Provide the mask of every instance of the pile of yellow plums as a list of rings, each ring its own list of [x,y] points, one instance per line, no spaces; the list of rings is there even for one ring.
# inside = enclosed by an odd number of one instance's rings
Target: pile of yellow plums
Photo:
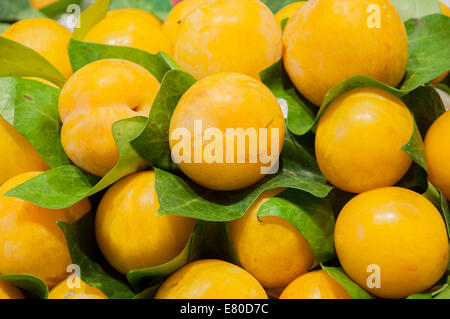
[[[164,51],[184,70],[198,81],[181,96],[170,122],[169,142],[174,161],[184,159],[189,151],[194,155],[197,140],[203,137],[195,134],[196,121],[201,120],[204,128],[220,132],[219,149],[225,154],[230,143],[227,128],[255,129],[258,139],[275,140],[277,148],[271,144],[258,148],[247,145],[245,159],[235,152],[229,161],[180,161],[179,168],[193,182],[213,191],[239,191],[260,181],[267,175],[260,169],[266,165],[259,153],[280,155],[285,141],[285,117],[273,92],[261,82],[259,73],[281,59],[292,83],[311,104],[320,107],[326,94],[333,86],[354,75],[366,75],[395,88],[404,78],[408,57],[408,38],[403,22],[389,0],[315,0],[294,2],[274,15],[260,0],[184,0],[175,6],[163,23],[151,13],[136,9],[119,9],[111,11],[85,34],[83,41],[103,44],[133,47],[154,54]],[[320,118],[315,129],[315,154],[320,171],[334,187],[354,195],[336,215],[334,245],[339,262],[348,277],[373,296],[384,298],[402,298],[431,289],[446,272],[449,259],[449,240],[444,220],[437,208],[424,196],[411,190],[395,186],[412,166],[412,159],[402,148],[411,138],[415,125],[410,111],[401,99],[382,89],[365,86],[349,90],[332,101]],[[127,60],[112,58],[95,61],[73,72],[67,49],[72,33],[50,18],[30,18],[12,24],[1,36],[33,49],[55,66],[67,79],[61,90],[58,103],[62,147],[72,162],[86,172],[103,178],[117,163],[120,156],[110,127],[119,120],[148,115],[161,84],[146,68]],[[258,210],[264,203],[285,189],[277,188],[262,192],[241,218],[226,223],[241,266],[217,259],[197,260],[180,268],[166,279],[156,293],[155,298],[224,298],[349,299],[351,294],[324,270],[318,270],[313,251],[307,239],[288,220],[275,216],[258,217]],[[0,274],[28,274],[40,278],[50,289],[49,298],[108,298],[102,291],[83,282],[74,290],[66,285],[66,266],[72,263],[66,239],[55,221],[75,222],[93,208],[87,198],[66,209],[50,209],[39,207],[22,199],[4,196],[8,191],[49,169],[32,145],[11,125],[0,116]],[[108,188],[95,210],[95,237],[103,257],[121,274],[167,263],[183,250],[194,228],[196,219],[171,215],[157,215],[159,204],[155,184],[155,170],[149,169],[126,176]],[[450,112],[445,112],[430,127],[424,141],[429,180],[450,201]],[[382,28],[367,28],[367,8],[370,4],[380,5],[383,22]],[[22,290],[0,279],[0,298],[24,298]],[[191,133],[187,148],[179,152],[178,128]],[[380,286],[367,283],[373,264],[380,272]],[[43,7],[52,1],[31,1],[35,7]],[[279,133],[263,137],[260,128]],[[230,148],[238,149],[234,139]],[[46,80],[31,78],[52,85]]]

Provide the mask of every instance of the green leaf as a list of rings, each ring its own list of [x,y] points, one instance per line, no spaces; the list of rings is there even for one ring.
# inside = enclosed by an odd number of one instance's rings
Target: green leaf
[[[358,285],[349,278],[341,267],[327,267],[321,264],[321,268],[325,271],[345,289],[350,295],[354,299],[373,299],[369,293],[368,293]]]
[[[429,182],[427,191],[423,194],[440,212],[444,220],[449,238],[450,240],[450,209],[448,203],[448,202],[440,190],[436,188]]]
[[[12,1],[0,1],[0,21],[15,21],[33,17],[41,17],[44,15],[30,6],[30,0],[14,0]]]
[[[441,83],[436,86],[436,87],[441,90],[445,92],[446,93],[448,94],[446,95],[450,95],[450,87],[445,84]]]
[[[447,282],[439,289],[433,293],[432,294],[434,299],[450,299],[450,284],[449,286],[450,280],[450,276],[447,276]],[[447,272],[448,274],[448,271]]]
[[[440,14],[426,16],[419,20],[415,19],[408,20],[405,25],[408,34],[409,46],[409,54],[406,78],[401,87],[402,90],[409,92],[423,84],[431,81],[445,72],[450,69],[450,35],[450,18]]]
[[[137,8],[146,11],[150,12],[160,19],[160,20],[164,21],[168,14],[172,8],[172,6],[169,0],[111,0],[110,10],[118,9],[123,8]]]
[[[424,143],[421,136],[414,119],[414,126],[413,133],[410,139],[406,145],[402,146],[402,148],[413,160],[416,163],[426,171],[427,171],[427,164],[425,158],[425,150]]]
[[[448,287],[436,296],[435,295],[434,299],[450,299],[450,287]]]
[[[185,247],[178,256],[166,263],[161,265],[144,269],[130,271],[127,275],[129,282],[136,291],[141,291],[147,288],[161,283],[161,279],[170,275],[180,268],[193,261],[203,258],[215,258],[228,261],[237,264],[239,264],[226,223],[221,223],[198,221],[194,228],[189,240]]]
[[[311,106],[309,102],[298,92],[293,84],[290,80],[288,75],[284,68],[282,60],[279,60],[278,62],[260,72],[261,81],[270,89],[277,99],[282,99],[287,103],[288,107],[287,124],[290,131],[298,135],[302,135],[309,131],[314,124],[315,116],[312,110],[316,107],[315,106]]]
[[[106,16],[110,2],[110,0],[96,0],[92,5],[82,12],[79,18],[80,24],[80,28],[75,28],[72,35],[73,39],[82,40],[91,28]]]
[[[401,148],[413,159],[414,163],[408,172],[397,185],[401,187],[405,187],[421,193],[425,191],[428,187],[427,176],[427,169],[425,157],[424,143],[421,136],[425,135],[428,129],[431,125],[445,110],[445,109],[438,93],[431,86],[422,86],[402,97],[403,102],[408,106],[412,113],[415,121],[414,131],[408,143]]]
[[[173,68],[173,62],[167,55],[160,53],[153,55],[145,51],[129,47],[112,46],[79,41],[72,39],[69,44],[69,55],[73,70],[76,71],[87,64],[98,60],[111,58],[124,59],[138,64],[145,68],[154,75],[157,80],[161,82],[164,75],[167,71]]]
[[[153,281],[152,281],[148,284],[148,288],[147,288],[143,290],[133,297],[133,299],[153,299],[157,292],[159,288],[162,284],[164,281],[162,277],[158,277]]]
[[[407,297],[406,299],[433,299],[432,294],[430,293],[420,293],[418,294],[414,294]]]
[[[289,189],[263,203],[258,212],[258,217],[269,216],[277,216],[285,219],[291,223],[306,239],[309,243],[314,254],[315,261],[312,268],[319,264],[330,260],[335,257],[334,248],[334,239],[333,241],[335,220],[333,211],[331,207],[331,203],[329,199],[321,199],[305,192],[292,189]]]
[[[289,19],[290,18],[286,18],[282,20],[281,23],[281,28],[284,33],[284,31],[286,26]]]
[[[400,187],[407,188],[414,191],[418,193],[422,193],[426,191],[428,186],[428,178],[427,173],[421,166],[414,162],[413,162],[411,166],[407,172],[399,182],[394,186]]]
[[[441,208],[441,194],[429,181],[428,183],[428,187],[426,191],[422,195],[426,197],[436,208],[440,210]]]
[[[445,108],[439,95],[436,90],[429,86],[421,86],[408,94],[402,97],[403,102],[407,105],[414,115],[417,125],[422,136],[424,136],[432,124],[439,116],[445,112]]]
[[[9,28],[11,24],[7,23],[0,23],[0,35],[8,28]]]
[[[101,290],[108,298],[115,299],[127,299],[131,298],[135,295],[129,286],[119,279],[120,275],[109,266],[102,256],[96,244],[94,228],[94,217],[92,213],[88,213],[74,223],[62,222],[56,222],[64,234],[68,244],[69,250],[73,264],[77,264],[80,268],[80,276],[82,280],[88,284]]]
[[[49,62],[37,52],[16,42],[0,36],[0,77],[8,77],[13,76],[21,77],[25,76],[42,78],[56,84],[61,87],[66,80],[64,76]]]
[[[439,191],[440,196],[441,212],[442,215],[444,219],[447,231],[449,237],[450,239],[450,211],[449,207],[448,202],[441,192]]]
[[[69,165],[58,167],[45,172],[31,179],[9,191],[5,196],[17,197],[28,201],[39,206],[54,209],[68,208],[82,199],[90,196],[104,189],[123,177],[143,169],[147,166],[144,161],[129,144],[130,139],[134,137],[142,128],[146,122],[146,117],[135,117],[129,119],[121,120],[115,123],[112,128],[113,134],[119,154],[119,160],[115,167],[93,186],[92,179],[75,166]]]
[[[46,163],[52,168],[70,164],[70,161],[66,155],[61,144],[60,137],[61,124],[59,120],[58,107],[58,101],[60,90],[53,87],[34,80],[23,79],[19,78],[0,78],[0,97],[3,97],[0,103],[0,114],[22,134],[33,146],[38,152]]]
[[[406,21],[412,18],[420,18],[424,16],[436,13],[441,13],[441,9],[438,1],[430,0],[391,0],[392,4],[394,5],[398,12],[402,20],[402,21]]]
[[[299,0],[262,0],[262,2],[266,4],[269,8],[274,13],[278,12],[279,10],[291,3],[299,1]],[[301,1],[303,0],[300,0]]]
[[[150,110],[149,118],[145,127],[135,139],[131,141],[131,144],[146,161],[156,167],[167,170],[178,171],[178,166],[172,161],[169,143],[169,130],[171,117],[182,95],[195,83],[195,79],[190,75],[180,70],[173,70],[166,73]]]
[[[47,285],[40,279],[34,276],[28,275],[9,275],[3,274],[5,275],[0,275],[0,280],[8,282],[18,287],[23,290],[27,298],[36,299],[47,299],[49,291]]]
[[[158,214],[171,214],[196,218],[209,221],[229,221],[241,217],[254,201],[263,191],[280,187],[292,188],[302,190],[320,198],[325,198],[332,189],[320,172],[316,160],[307,151],[291,134],[287,132],[281,157],[280,171],[276,174],[268,175],[259,182],[244,190],[227,192],[223,191],[215,191],[201,187],[188,180],[160,169],[155,168],[156,176],[155,186],[160,204]]]
[[[45,15],[49,17],[54,18],[59,15],[66,13],[67,13],[67,7],[72,4],[82,6],[83,0],[60,0],[40,9],[38,10],[41,12]]]
[[[353,89],[361,87],[373,87],[381,89],[387,91],[392,94],[400,98],[408,93],[408,91],[396,89],[370,77],[362,75],[356,75],[358,76],[353,76],[343,81],[335,86],[329,90],[325,96],[321,106],[316,117],[316,124],[321,116],[326,110],[329,105],[338,97],[342,94]]]
[[[0,116],[10,124],[13,126],[14,124],[14,115],[15,105],[14,107],[16,92],[16,78],[0,78]]]

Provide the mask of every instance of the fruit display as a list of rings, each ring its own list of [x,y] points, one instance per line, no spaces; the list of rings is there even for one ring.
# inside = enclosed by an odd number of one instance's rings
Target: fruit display
[[[184,0],[180,1],[158,0],[21,0],[11,6],[8,0],[0,0],[0,299],[108,299],[149,299],[164,304],[160,299],[242,299],[281,303],[286,299],[450,299],[449,235],[450,231],[450,8],[447,0]]]

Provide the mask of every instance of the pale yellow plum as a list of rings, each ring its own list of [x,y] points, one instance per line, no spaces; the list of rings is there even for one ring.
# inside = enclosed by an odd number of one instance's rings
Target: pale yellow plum
[[[146,51],[152,54],[155,54],[161,51],[171,54],[171,46],[169,41],[163,32],[161,26],[161,22],[152,14],[142,10],[136,9],[119,9],[108,12],[104,19],[103,19],[90,29],[83,39],[84,41],[108,45],[112,45],[132,47]]]
[[[62,73],[65,77],[69,77],[72,73],[72,69],[69,58],[68,51],[68,46],[71,36],[71,32],[54,20],[47,18],[31,18],[22,20],[13,24],[1,34],[1,36],[17,42],[34,50],[46,59]]]
[[[264,163],[261,154],[268,154],[273,160],[271,164],[275,165],[284,143],[285,126],[282,111],[274,95],[265,85],[253,78],[242,74],[234,73],[218,73],[204,78],[187,90],[180,100],[174,112],[171,120],[169,137],[172,156],[186,175],[199,184],[205,187],[217,190],[237,190],[250,186],[265,176],[264,169],[272,167],[270,163]],[[203,140],[207,131],[216,133],[208,140]],[[197,133],[196,125],[201,125],[203,132]],[[248,132],[252,138],[246,138]]]
[[[250,273],[266,288],[283,288],[299,276],[307,271],[312,267],[314,260],[314,256],[311,248],[307,240],[295,228],[289,221],[277,216],[269,216],[259,217],[257,216],[259,208],[268,200],[282,191],[284,189],[275,189],[263,192],[247,211],[243,217],[228,223],[231,236],[242,267]]]
[[[28,172],[11,178],[0,187],[0,273],[9,275],[20,274],[26,274],[35,276],[41,279],[51,288],[67,276],[66,267],[72,263],[67,244],[64,234],[58,226],[56,221],[74,222],[90,211],[91,207],[89,200],[85,199],[66,209],[50,209],[39,207],[22,199],[11,197],[6,197],[5,193],[41,173],[42,172]]]
[[[396,187],[386,187],[369,191],[358,195],[349,201],[341,211],[337,219],[334,235],[336,251],[340,262],[347,275],[362,287],[377,296],[384,298],[403,298],[412,294],[424,292],[435,284],[446,271],[449,257],[449,249],[447,233],[444,221],[438,210],[424,196],[407,189]],[[379,277],[379,285],[371,284],[378,282],[369,280],[370,275]]]
[[[126,177],[115,184],[106,192],[99,205],[96,216],[95,224],[96,238],[101,251],[110,264],[120,272],[126,274],[130,271],[164,264],[177,256],[183,249],[187,243],[195,223],[194,219],[171,215],[157,216],[159,205],[155,187],[155,171],[144,171]]]
[[[393,185],[401,179],[410,167],[412,160],[402,148],[411,138],[414,127],[412,115],[406,106],[401,100],[390,93],[377,88],[363,87],[351,90],[341,95],[331,103],[321,117],[317,128],[315,144],[316,157],[321,171],[330,182],[337,187],[348,192],[357,193],[380,187]]]
[[[327,271],[317,270],[303,274],[288,285],[282,293],[279,299],[351,299],[351,297],[345,289],[341,285],[328,275]]]
[[[162,285],[159,289],[155,297],[157,299],[267,299],[267,296],[263,288],[256,279],[243,269],[230,263],[224,261],[212,259],[206,259],[193,262],[183,267],[170,276]]]
[[[39,154],[27,140],[16,129],[0,116],[0,148],[2,151],[2,155],[0,158],[0,186],[9,179],[19,174],[31,171],[38,171],[47,170],[48,168],[47,164],[43,161]]]
[[[315,105],[320,106],[325,95],[331,88],[347,78],[356,75],[367,75],[394,87],[400,83],[404,76],[408,58],[408,44],[407,33],[398,13],[389,0],[342,0],[338,1],[320,0],[312,0],[306,2],[289,20],[283,34],[283,58],[285,67],[291,79],[300,92]]]
[[[139,65],[125,60],[115,59],[106,59],[93,62],[78,70],[63,86],[59,99],[59,113],[63,124],[61,132],[61,139],[62,145],[67,155],[77,166],[94,175],[103,176],[115,166],[119,156],[112,133],[112,125],[117,121],[137,116],[147,116],[159,87],[159,83],[151,73]]]
[[[173,46],[176,42],[180,29],[180,25],[185,17],[195,9],[201,5],[211,0],[185,0],[178,3],[169,13],[166,19],[163,24],[162,29]]]
[[[259,79],[259,72],[276,62],[281,58],[282,47],[281,42],[281,30],[272,13],[260,0],[217,0],[208,2],[198,7],[182,20],[174,49],[174,59],[184,70],[193,75],[197,80],[212,74],[222,72],[236,72],[246,74]]]
[[[95,287],[91,286],[87,284],[82,280],[78,277],[72,278],[65,279],[55,286],[49,293],[48,299],[108,299],[104,293],[99,289]]]
[[[15,286],[10,283],[3,280],[0,280],[0,299],[25,299],[25,297],[21,290]]]
[[[450,161],[450,111],[446,111],[433,123],[426,134],[424,143],[425,147],[425,152],[429,179],[433,185],[442,191],[447,200],[450,200],[450,169],[449,165]]]

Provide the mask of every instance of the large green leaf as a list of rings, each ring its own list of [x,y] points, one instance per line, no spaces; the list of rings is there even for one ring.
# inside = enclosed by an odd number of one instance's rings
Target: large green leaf
[[[448,287],[445,289],[440,293],[436,296],[435,295],[434,299],[450,299],[450,287]]]
[[[403,101],[413,113],[420,133],[424,136],[433,122],[442,114],[445,112],[445,109],[442,101],[439,95],[432,87],[428,86],[421,86],[410,93],[402,97]]]
[[[431,292],[432,295],[434,299],[450,299],[450,268],[449,268],[443,278],[447,280],[443,284],[439,285],[437,285],[437,289]],[[447,208],[447,214],[448,212],[448,203],[446,204]]]
[[[239,264],[230,235],[229,234],[227,225],[224,223],[198,221],[194,228],[189,240],[185,247],[177,257],[164,264],[149,268],[131,271],[127,275],[129,282],[136,291],[141,291],[149,287],[160,284],[163,278],[167,277],[180,268],[193,261],[203,258],[215,258],[228,261],[237,264]]]
[[[169,0],[111,0],[110,10],[124,8],[136,8],[144,10],[152,13],[156,16],[161,20],[165,20],[165,19],[172,8],[172,6]]]
[[[345,289],[353,299],[372,299],[371,295],[354,282],[345,274],[344,270],[340,267],[328,267],[321,265],[322,269],[325,271]]]
[[[290,131],[298,135],[302,135],[309,131],[314,124],[315,118],[314,112],[316,107],[310,104],[298,91],[290,80],[287,73],[284,69],[282,59],[276,63],[262,71],[260,74],[261,81],[268,87],[279,100],[281,99],[285,101],[288,107],[287,124]]]
[[[178,167],[172,160],[169,145],[169,134],[170,120],[177,104],[181,97],[187,89],[195,83],[195,79],[188,74],[180,70],[173,70],[167,72],[163,80],[159,91],[152,105],[147,123],[143,130],[135,139],[131,141],[131,144],[146,161],[156,167],[168,170],[176,171]]]
[[[28,275],[8,275],[4,274],[0,276],[0,280],[8,282],[22,289],[25,294],[27,298],[38,299],[47,299],[49,291],[47,285],[40,279],[34,276]]]
[[[321,116],[326,110],[329,105],[338,97],[342,94],[353,89],[361,87],[373,87],[385,90],[394,95],[398,97],[401,97],[407,94],[410,91],[396,89],[370,77],[362,75],[358,75],[349,78],[336,85],[332,88],[326,94],[319,110],[316,116],[316,124]]]
[[[292,189],[289,189],[263,203],[258,212],[258,217],[269,216],[276,216],[284,218],[292,224],[306,239],[309,243],[312,249],[314,256],[314,261],[313,268],[318,264],[329,261],[335,257],[334,248],[334,239],[333,241],[335,220],[330,200],[318,198],[308,193]]]
[[[80,6],[81,11],[83,9],[82,4],[86,1],[80,0],[60,0],[40,9],[38,10],[41,12],[45,15],[52,18],[56,18],[57,16],[68,12],[67,11],[68,6],[72,5],[76,5]]]
[[[405,24],[408,33],[409,49],[409,56],[407,68],[406,78],[401,87],[402,90],[409,92],[423,84],[431,81],[445,72],[450,69],[450,35],[450,18],[440,14],[426,16],[421,19],[414,19],[408,20]]]
[[[146,118],[142,117],[135,117],[129,119],[121,120],[115,123],[112,128],[114,138],[119,154],[119,160],[115,167],[110,171],[99,181],[93,186],[92,179],[75,166],[69,165],[58,167],[45,172],[29,180],[6,193],[6,196],[22,198],[39,206],[53,209],[68,208],[82,199],[90,196],[104,189],[123,177],[143,169],[147,166],[144,161],[129,144],[130,139],[140,132],[146,122]]]
[[[415,120],[414,125],[413,133],[410,139],[407,144],[401,147],[413,160],[417,164],[427,172],[427,165],[425,157],[425,148],[423,140],[418,129]]]
[[[81,13],[79,20],[80,24],[80,28],[75,28],[73,32],[73,39],[82,40],[91,28],[106,16],[110,2],[110,0],[96,0],[94,3]]]
[[[102,59],[115,58],[128,60],[142,66],[154,75],[157,80],[161,82],[164,75],[167,71],[174,68],[174,62],[163,52],[153,55],[145,51],[129,47],[114,46],[91,43],[79,41],[72,39],[69,45],[69,55],[73,70],[76,71],[87,64]]]
[[[407,297],[406,299],[433,299],[432,294],[428,293],[417,293],[419,294],[414,294]]]
[[[10,27],[10,24],[8,23],[0,23],[0,36],[2,32],[3,33],[6,29]]]
[[[62,222],[56,222],[64,234],[68,244],[69,250],[73,264],[77,264],[80,268],[80,276],[82,280],[88,284],[101,290],[108,298],[117,299],[124,298],[132,298],[135,294],[125,282],[119,279],[121,276],[109,266],[102,256],[96,244],[94,228],[94,217],[92,213],[88,213],[74,223]]]
[[[23,76],[34,77],[45,79],[58,85],[58,86],[62,86],[66,80],[64,76],[49,62],[37,52],[16,42],[0,36],[0,77],[8,77],[12,76],[23,77]]]
[[[402,20],[402,21],[406,21],[412,18],[420,18],[424,16],[436,13],[441,13],[441,9],[438,0],[391,0],[392,4],[394,5],[398,12]]]
[[[266,4],[269,8],[274,13],[278,12],[279,10],[291,3],[299,1],[300,0],[262,0],[262,2]]]
[[[31,7],[29,0],[4,0],[0,2],[0,21],[15,21],[28,18],[35,17],[40,17],[44,15]]]
[[[421,166],[414,162],[413,162],[411,166],[407,172],[399,182],[394,186],[400,187],[407,188],[416,192],[421,193],[425,192],[427,190],[428,182],[428,177],[427,173]]]
[[[436,188],[429,182],[428,184],[428,188],[425,193],[422,194],[440,211],[440,212],[444,220],[449,238],[450,240],[450,209],[448,203],[448,202],[440,190]]]
[[[16,82],[17,84],[16,78],[0,78],[0,116],[2,116],[4,120],[6,120],[9,124],[14,125],[15,98],[16,96]]]
[[[58,109],[58,99],[60,90],[53,87],[34,80],[23,79],[19,78],[0,78],[0,115],[17,129],[34,147],[39,153],[44,161],[52,168],[64,165],[70,164],[70,161],[64,152],[60,140],[60,134],[61,124],[59,120]]]
[[[326,197],[332,188],[321,173],[313,156],[287,131],[284,147],[281,156],[279,173],[266,176],[263,180],[244,190],[227,192],[221,191],[215,191],[203,188],[184,178],[156,168],[156,189],[160,205],[158,214],[171,214],[196,218],[209,221],[229,221],[241,217],[253,202],[263,191],[280,187],[292,188],[302,190],[320,198]]]
[[[442,193],[442,192],[439,191],[440,195],[441,213],[444,219],[446,226],[447,232],[450,240],[450,210],[448,202]]]
[[[412,136],[409,142],[401,148],[413,159],[414,163],[410,170],[400,182],[398,186],[406,187],[419,192],[424,192],[427,188],[427,168],[425,156],[424,144],[422,138],[432,124],[445,110],[442,102],[437,92],[432,87],[426,86],[422,86],[402,97],[402,99],[411,111],[415,120],[415,128]]]

